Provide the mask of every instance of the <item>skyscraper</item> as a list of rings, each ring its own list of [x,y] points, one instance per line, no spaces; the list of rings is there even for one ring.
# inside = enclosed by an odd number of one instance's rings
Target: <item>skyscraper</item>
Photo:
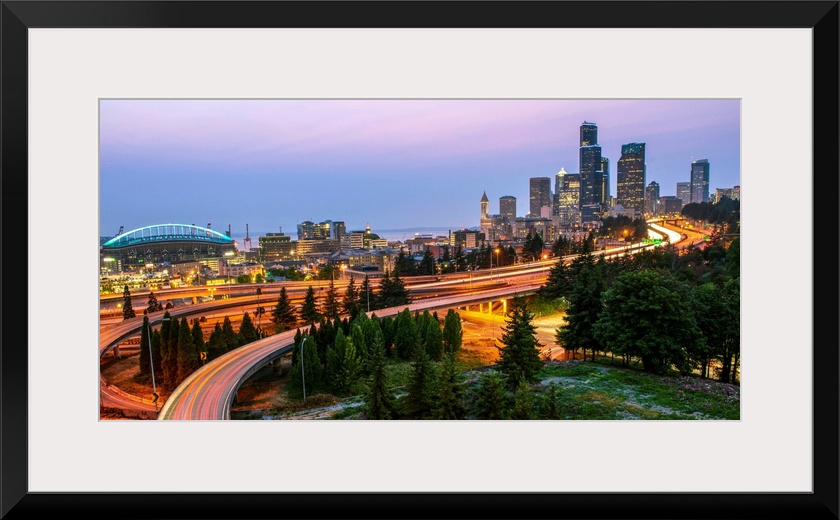
[[[645,143],[630,143],[622,145],[620,158],[617,167],[617,203],[628,209],[633,209],[642,215],[645,209],[644,205],[645,173]]]
[[[660,185],[655,181],[651,181],[649,185],[645,189],[645,212],[648,214],[658,214],[658,206],[660,202]]]
[[[555,214],[560,217],[560,222],[563,227],[568,228],[580,222],[580,175],[567,173],[562,167],[561,170],[556,176],[556,188],[557,192],[555,202]]]
[[[586,146],[593,145],[598,143],[597,134],[597,126],[595,123],[584,121],[580,128],[580,146]]]
[[[691,167],[690,186],[690,202],[695,203],[699,203],[708,202],[709,196],[709,161],[706,159],[700,159],[692,162]]]
[[[690,182],[678,182],[676,186],[676,196],[682,200],[683,206],[691,202],[691,195]]]
[[[609,158],[601,157],[600,173],[601,175],[601,204],[603,208],[609,205],[611,192],[609,172]]]
[[[516,219],[516,198],[512,196],[502,196],[499,200],[499,212],[502,217],[507,220],[508,223],[514,223]]]
[[[482,197],[480,202],[481,204],[481,217],[479,218],[483,219],[486,218],[489,212],[489,200],[487,197],[486,192],[485,190]]]
[[[601,202],[601,185],[600,178],[596,183],[596,172],[601,170],[601,148],[597,143],[597,126],[595,123],[584,121],[580,128],[580,135],[579,170],[581,181],[581,187],[580,204],[583,205]]]
[[[541,207],[546,206],[551,207],[551,179],[548,177],[532,177],[530,180],[530,211],[529,215],[535,217],[539,217],[540,213]]]

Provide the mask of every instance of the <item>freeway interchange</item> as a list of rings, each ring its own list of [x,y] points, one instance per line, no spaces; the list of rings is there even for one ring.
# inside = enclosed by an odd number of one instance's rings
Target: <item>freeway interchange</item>
[[[248,378],[261,368],[292,350],[295,331],[291,330],[248,343],[209,362],[194,372],[169,395],[156,417],[160,420],[229,420],[231,407],[238,389]],[[428,277],[404,279],[413,301],[408,305],[375,310],[378,317],[394,316],[408,306],[411,312],[462,306],[500,300],[516,295],[533,294],[543,285],[551,268],[559,259],[551,258],[530,263],[494,268],[492,272],[481,270]],[[297,282],[280,282],[271,285],[273,290],[264,288],[260,296],[254,288],[250,288],[250,294],[170,309],[170,317],[198,317],[213,312],[237,311],[241,313],[243,308],[272,302],[271,292],[278,292],[284,283],[306,287]],[[104,355],[121,342],[138,334],[143,324],[143,315],[100,328],[100,356]],[[100,376],[101,405],[151,412],[156,411],[156,406],[151,400],[129,395],[110,385]],[[651,236],[665,239],[673,244],[680,242],[695,242],[672,228],[650,222]],[[656,246],[648,244],[636,244],[628,247],[623,247],[597,252],[610,256],[629,254]],[[164,311],[149,314],[150,325],[160,324]],[[571,261],[575,255],[569,255],[563,261]]]

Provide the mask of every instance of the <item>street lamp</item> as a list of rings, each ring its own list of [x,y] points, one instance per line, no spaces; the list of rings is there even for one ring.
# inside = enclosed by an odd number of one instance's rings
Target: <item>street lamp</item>
[[[498,247],[494,249],[495,254],[496,252],[497,262],[497,269],[499,266],[499,254],[500,250]],[[492,260],[491,262],[491,280],[492,278]]]
[[[303,387],[303,402],[305,403],[306,396],[305,383],[304,359],[303,354],[303,348],[306,340],[309,339],[309,336],[305,336],[302,340],[300,350],[301,368]]]
[[[149,348],[150,364],[153,387],[153,402],[155,406],[155,411],[158,412],[157,403],[159,396],[156,391],[156,384],[154,371],[153,356],[152,345],[151,336],[152,338],[151,320],[149,320],[148,327],[148,338]],[[166,321],[170,321],[170,318],[162,318],[161,322]]]

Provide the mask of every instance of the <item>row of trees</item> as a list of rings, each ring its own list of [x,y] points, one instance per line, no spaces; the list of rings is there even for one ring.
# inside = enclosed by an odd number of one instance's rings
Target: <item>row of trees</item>
[[[244,314],[238,331],[234,330],[230,318],[226,316],[222,324],[217,323],[209,338],[205,341],[200,319],[193,319],[191,326],[185,317],[180,320],[171,317],[168,311],[163,316],[161,328],[151,331],[151,364],[149,349],[149,318],[145,315],[141,332],[138,377],[144,381],[151,381],[151,365],[154,365],[155,383],[168,393],[175,388],[204,362],[214,359],[229,351],[259,338],[259,334],[248,313]]]
[[[403,395],[397,397],[388,383],[384,368],[385,350],[377,343],[369,358],[369,384],[365,399],[365,416],[370,419],[460,419],[471,417],[478,419],[532,419],[541,417],[558,418],[554,387],[549,398],[536,399],[530,384],[544,364],[539,357],[539,345],[532,322],[533,316],[528,310],[525,297],[515,297],[509,309],[507,324],[501,337],[500,356],[494,370],[483,375],[477,389],[472,391],[466,386],[462,374],[454,368],[457,349],[445,349],[437,364],[430,348],[417,348],[411,355],[411,374]],[[445,337],[449,319],[461,321],[456,312],[449,310],[444,327]],[[407,308],[400,316],[408,314]],[[460,343],[460,324],[458,331]]]
[[[582,255],[569,264],[560,261],[552,268],[547,282],[539,291],[546,298],[566,298],[569,302],[565,324],[556,329],[557,342],[571,352],[583,351],[584,358],[590,352],[593,360],[596,352],[609,353],[622,359],[626,365],[632,360],[640,361],[646,371],[662,373],[674,368],[684,374],[697,370],[707,378],[712,363],[720,364],[718,379],[727,382],[736,382],[740,350],[740,304],[739,241],[713,243],[704,249],[692,248],[682,253],[671,247],[663,247],[609,260],[602,255],[596,260],[590,252]]]
[[[395,306],[406,305],[410,302],[409,293],[399,275],[386,273],[379,281],[378,286],[374,287],[367,275],[362,284],[357,286],[352,276],[341,297],[332,279],[321,302],[317,296],[313,286],[309,286],[299,310],[292,304],[284,286],[281,290],[272,313],[272,322],[277,333],[296,328],[301,321],[304,325],[314,325],[324,318],[332,320],[342,315],[349,316],[351,320],[361,313]]]
[[[123,312],[123,319],[125,320],[136,317],[136,313],[133,309],[130,292],[127,284],[124,287],[122,308]],[[169,301],[165,307],[161,304],[160,304],[155,295],[154,292],[150,292],[148,298],[147,308],[143,310],[143,315],[150,313],[172,308],[173,306]]]
[[[363,393],[366,388],[381,386],[382,382],[370,379],[378,372],[377,364],[391,358],[398,361],[412,360],[422,356],[430,361],[439,361],[461,348],[462,334],[460,316],[451,309],[441,323],[436,313],[432,314],[428,312],[411,314],[407,307],[394,318],[387,316],[380,319],[374,313],[369,317],[362,312],[352,319],[323,319],[318,326],[313,325],[306,331],[297,330],[289,384],[290,390],[302,392],[304,381],[308,395],[320,391],[327,391],[340,396]]]

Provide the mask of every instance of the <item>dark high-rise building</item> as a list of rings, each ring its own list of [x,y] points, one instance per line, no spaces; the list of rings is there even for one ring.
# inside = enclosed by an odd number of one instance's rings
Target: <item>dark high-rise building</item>
[[[600,170],[602,175],[601,180],[601,203],[604,208],[609,205],[611,189],[610,183],[609,158],[601,157],[601,166]]]
[[[645,212],[648,214],[658,214],[658,206],[660,202],[660,185],[655,181],[651,181],[649,185],[645,189]]]
[[[621,157],[618,161],[617,168],[617,203],[628,209],[633,209],[640,214],[644,214],[645,194],[645,143],[631,143],[622,145],[621,152]]]
[[[486,195],[486,191],[485,190],[482,197],[480,202],[481,206],[481,214],[480,218],[482,219],[486,218],[489,212],[489,200]]]
[[[596,179],[596,172],[601,170],[601,148],[597,143],[597,126],[593,123],[584,121],[580,128],[580,140],[579,173],[581,177],[581,192],[580,201],[581,205],[601,202],[601,178]]]
[[[580,128],[580,146],[586,146],[598,144],[597,127],[595,123],[584,121]]]
[[[543,206],[551,207],[551,179],[548,177],[532,177],[530,180],[530,211],[529,215],[535,217],[539,217]]]
[[[676,196],[664,196],[660,198],[660,213],[668,215],[671,214],[676,214],[680,213],[684,204],[683,203],[682,199]]]
[[[507,220],[508,223],[514,223],[516,219],[516,198],[512,196],[502,196],[499,200],[499,212],[502,217]]]
[[[690,182],[678,182],[676,186],[676,196],[682,200],[683,205],[689,204],[691,201],[691,195]]]
[[[706,159],[700,159],[692,162],[691,166],[690,187],[690,202],[695,203],[699,203],[708,202],[709,198],[709,161]]]

